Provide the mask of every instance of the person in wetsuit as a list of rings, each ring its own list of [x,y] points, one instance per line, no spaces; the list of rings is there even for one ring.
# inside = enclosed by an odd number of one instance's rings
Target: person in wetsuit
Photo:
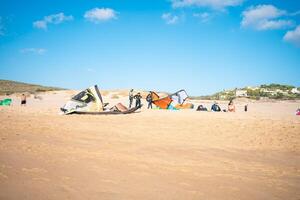
[[[138,92],[134,97],[135,101],[136,99],[136,104],[135,105],[136,107],[140,107],[141,105],[141,99],[142,97],[140,93]]]
[[[211,110],[211,111],[216,112],[221,112],[221,108],[219,106],[217,102],[216,102],[212,105]]]
[[[146,100],[148,103],[148,109],[151,108],[152,110],[152,97],[151,92],[147,95]]]
[[[129,108],[131,108],[133,101],[134,97],[133,93],[133,89],[131,89],[129,93]]]

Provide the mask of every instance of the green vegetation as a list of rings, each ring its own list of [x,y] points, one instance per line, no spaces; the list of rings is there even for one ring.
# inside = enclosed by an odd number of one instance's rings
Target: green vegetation
[[[242,88],[237,90],[240,90],[247,91],[247,95],[246,97],[250,99],[258,100],[262,98],[281,100],[293,100],[300,99],[300,94],[294,93],[292,91],[293,88],[297,88],[294,86],[289,85],[273,84],[264,84],[257,87],[248,87]],[[191,97],[191,99],[214,100],[230,100],[236,98],[236,93],[237,87],[236,89],[230,90],[225,90],[221,92],[216,93],[212,95],[207,96]],[[298,91],[300,91],[300,87],[298,87]]]
[[[34,94],[35,93],[39,92],[52,91],[59,90],[63,90],[65,89],[54,87],[49,87],[38,85],[24,83],[20,82],[5,80],[0,80],[0,95],[5,95],[3,94],[9,95],[15,93],[21,93],[26,92]]]
[[[264,84],[259,87],[271,90],[275,90],[277,89],[285,91],[287,90],[291,90],[296,87],[289,85],[273,84],[266,85]]]

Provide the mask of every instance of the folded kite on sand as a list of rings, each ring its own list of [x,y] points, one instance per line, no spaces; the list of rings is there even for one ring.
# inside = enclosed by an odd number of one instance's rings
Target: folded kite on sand
[[[0,100],[0,106],[10,106],[12,101],[12,99],[3,99],[5,100]]]
[[[195,106],[194,105],[190,103],[186,103],[185,105],[185,102],[188,97],[188,96],[185,90],[179,90],[177,92],[167,96],[168,97],[160,98],[159,97],[155,92],[151,91],[152,101],[153,104],[162,109],[175,109],[173,108],[180,109],[191,109]]]
[[[79,93],[71,98],[61,109],[61,111],[65,114],[90,114],[95,115],[122,114],[129,114],[134,112],[142,107],[142,105],[138,107],[136,107],[129,109],[120,103],[116,105],[109,109],[104,108],[109,104],[107,103],[103,103],[103,100],[100,92],[97,85],[95,85]]]

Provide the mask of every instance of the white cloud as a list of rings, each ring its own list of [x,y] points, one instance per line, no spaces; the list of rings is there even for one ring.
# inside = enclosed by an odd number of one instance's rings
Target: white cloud
[[[281,10],[272,5],[259,5],[257,6],[252,6],[245,10],[242,14],[243,18],[241,24],[241,26],[247,28],[245,27],[252,28],[258,30],[266,30],[283,29],[288,28],[294,26],[294,22],[291,20],[283,19],[279,19],[279,18],[287,15],[287,11]]]
[[[46,50],[47,49],[39,48],[23,48],[25,49],[21,49],[20,52],[23,53],[29,53],[41,55],[45,54]]]
[[[162,18],[166,23],[167,24],[173,25],[179,22],[179,18],[180,20],[179,16],[175,15],[173,15],[170,13],[165,13],[163,14],[162,14],[161,18],[162,16]]]
[[[187,7],[195,6],[198,7],[207,7],[215,9],[221,9],[221,10],[227,7],[240,5],[245,1],[243,0],[171,0],[173,9],[174,8]]]
[[[265,20],[258,24],[257,28],[260,30],[268,30],[283,29],[288,28],[294,26],[294,22],[291,20]]]
[[[283,37],[284,41],[286,41],[292,43],[297,46],[300,47],[300,25],[298,25],[295,30],[289,31],[285,34],[284,39]]]
[[[193,15],[194,17],[199,18],[202,23],[206,23],[210,21],[213,17],[213,16],[212,14],[207,12],[202,12],[204,13],[194,13]]]
[[[107,21],[113,19],[117,19],[117,15],[118,13],[114,10],[110,8],[95,8],[90,10],[89,10],[85,12],[84,17],[85,18],[90,21],[96,23],[104,21]]]
[[[40,20],[33,22],[33,26],[37,28],[46,30],[49,23],[50,24],[59,24],[65,21],[69,21],[73,20],[73,16],[72,15],[68,16],[64,15],[64,13],[57,13],[59,14],[55,14],[47,16],[46,16],[41,20]]]

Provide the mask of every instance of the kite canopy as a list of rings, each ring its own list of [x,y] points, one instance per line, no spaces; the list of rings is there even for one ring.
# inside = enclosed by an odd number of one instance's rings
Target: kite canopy
[[[187,104],[184,104],[185,100],[189,97],[188,96],[185,90],[180,90],[175,93],[163,98],[159,98],[159,97],[155,92],[151,92],[152,99],[152,103],[156,105],[158,107],[162,109],[167,109],[173,104],[175,108],[181,109],[182,108],[189,108],[193,107],[189,104],[189,106],[184,106]]]
[[[142,105],[129,109],[125,106],[120,103],[107,110],[106,106],[109,104],[107,103],[103,103],[102,97],[98,88],[97,85],[96,85],[82,91],[76,95],[71,98],[61,109],[65,115],[66,114],[90,114],[95,115],[122,114],[128,114],[132,113],[136,111],[142,107]]]
[[[72,97],[70,101],[69,101],[60,109],[66,114],[71,113],[75,111],[96,112],[100,112],[103,111],[103,102],[102,97],[98,88],[97,85],[95,85],[83,91]]]

